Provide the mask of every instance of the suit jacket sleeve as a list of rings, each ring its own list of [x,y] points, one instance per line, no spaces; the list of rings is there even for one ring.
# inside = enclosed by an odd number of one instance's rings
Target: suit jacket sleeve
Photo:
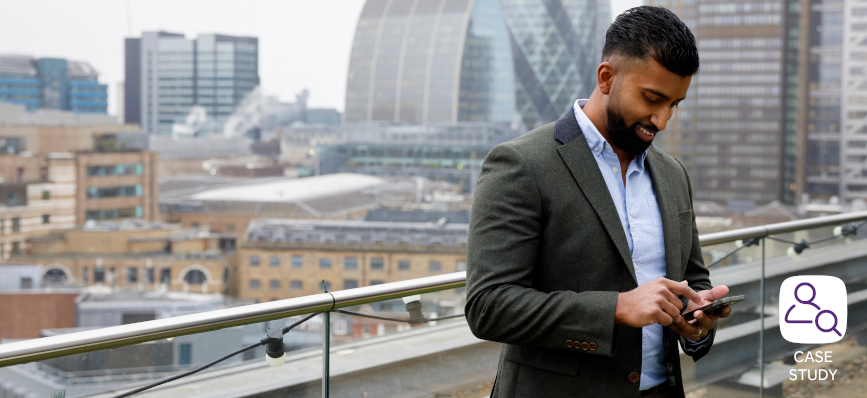
[[[471,215],[467,253],[467,301],[465,311],[468,324],[475,335],[482,339],[529,347],[569,350],[564,341],[571,340],[597,343],[597,349],[585,353],[612,357],[615,351],[614,317],[618,292],[611,291],[593,291],[583,292],[565,291],[543,292],[532,287],[534,269],[536,265],[544,221],[542,200],[531,170],[518,150],[506,144],[497,145],[485,159],[476,188],[473,209]]]
[[[713,287],[710,281],[709,272],[705,267],[698,232],[695,221],[695,213],[692,207],[693,199],[693,191],[688,173],[681,162],[677,160],[686,178],[689,191],[690,201],[690,208],[692,215],[692,226],[691,249],[686,268],[684,277],[695,291],[709,290]],[[700,342],[696,343],[679,336],[680,345],[685,353],[697,361],[708,353],[713,343],[716,328],[709,331],[705,338]],[[681,296],[685,309],[689,300],[685,297]]]

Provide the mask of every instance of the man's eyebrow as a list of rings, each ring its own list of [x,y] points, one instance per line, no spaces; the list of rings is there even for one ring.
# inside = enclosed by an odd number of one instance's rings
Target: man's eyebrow
[[[666,100],[670,100],[670,98],[666,95],[658,91],[652,89],[646,88],[645,89],[645,90],[657,96],[661,97]],[[681,101],[686,98],[684,97],[679,99],[676,101]]]

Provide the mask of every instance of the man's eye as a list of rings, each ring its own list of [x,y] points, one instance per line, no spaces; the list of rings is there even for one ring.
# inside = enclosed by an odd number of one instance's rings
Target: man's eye
[[[647,102],[652,103],[657,103],[658,101],[658,99],[651,98],[645,95],[645,98]]]

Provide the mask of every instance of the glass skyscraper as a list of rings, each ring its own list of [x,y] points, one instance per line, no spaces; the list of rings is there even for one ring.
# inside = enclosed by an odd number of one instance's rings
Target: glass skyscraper
[[[165,32],[145,32],[141,38],[126,38],[125,122],[141,124],[142,130],[152,134],[171,135],[174,123],[183,124],[193,105],[199,105],[206,110],[209,122],[206,133],[219,133],[236,106],[259,84],[258,65],[258,39],[251,37],[238,37],[214,34],[202,34],[196,39],[187,39],[183,35]]]
[[[570,108],[576,98],[589,96],[595,84],[595,71],[600,60],[605,31],[610,23],[608,0],[368,0],[361,13],[354,38],[347,80],[345,123],[377,121],[412,124],[426,124],[436,122],[478,122],[511,123],[530,129],[555,120]]]
[[[844,16],[844,0],[808,0],[809,8],[803,8],[808,28],[803,34],[804,48],[808,50],[802,53],[804,83],[801,87],[802,93],[800,98],[802,108],[800,125],[805,129],[801,156],[803,168],[800,172],[800,192],[808,194],[810,198],[825,199],[840,195],[840,137],[843,125],[841,121],[842,76]]]
[[[55,58],[44,58],[36,59],[27,56],[13,55],[0,55],[0,101],[25,105],[29,111],[44,108],[66,110],[76,113],[107,114],[107,85],[98,82],[98,72],[88,63]]]
[[[688,25],[696,37],[701,63],[700,72],[693,78],[687,97],[680,105],[675,117],[654,144],[682,160],[692,174],[696,200],[742,201],[760,204],[778,200],[789,205],[794,203],[797,190],[796,167],[796,151],[799,134],[798,119],[798,101],[800,38],[800,0],[780,0],[758,3],[746,1],[686,0],[650,0],[648,4],[670,8]]]

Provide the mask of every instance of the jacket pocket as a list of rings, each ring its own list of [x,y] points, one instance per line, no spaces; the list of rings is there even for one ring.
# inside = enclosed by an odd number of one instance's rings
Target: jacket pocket
[[[577,353],[549,349],[533,348],[510,345],[505,345],[506,352],[505,359],[511,362],[554,373],[570,376],[577,376],[579,371],[580,357]]]

